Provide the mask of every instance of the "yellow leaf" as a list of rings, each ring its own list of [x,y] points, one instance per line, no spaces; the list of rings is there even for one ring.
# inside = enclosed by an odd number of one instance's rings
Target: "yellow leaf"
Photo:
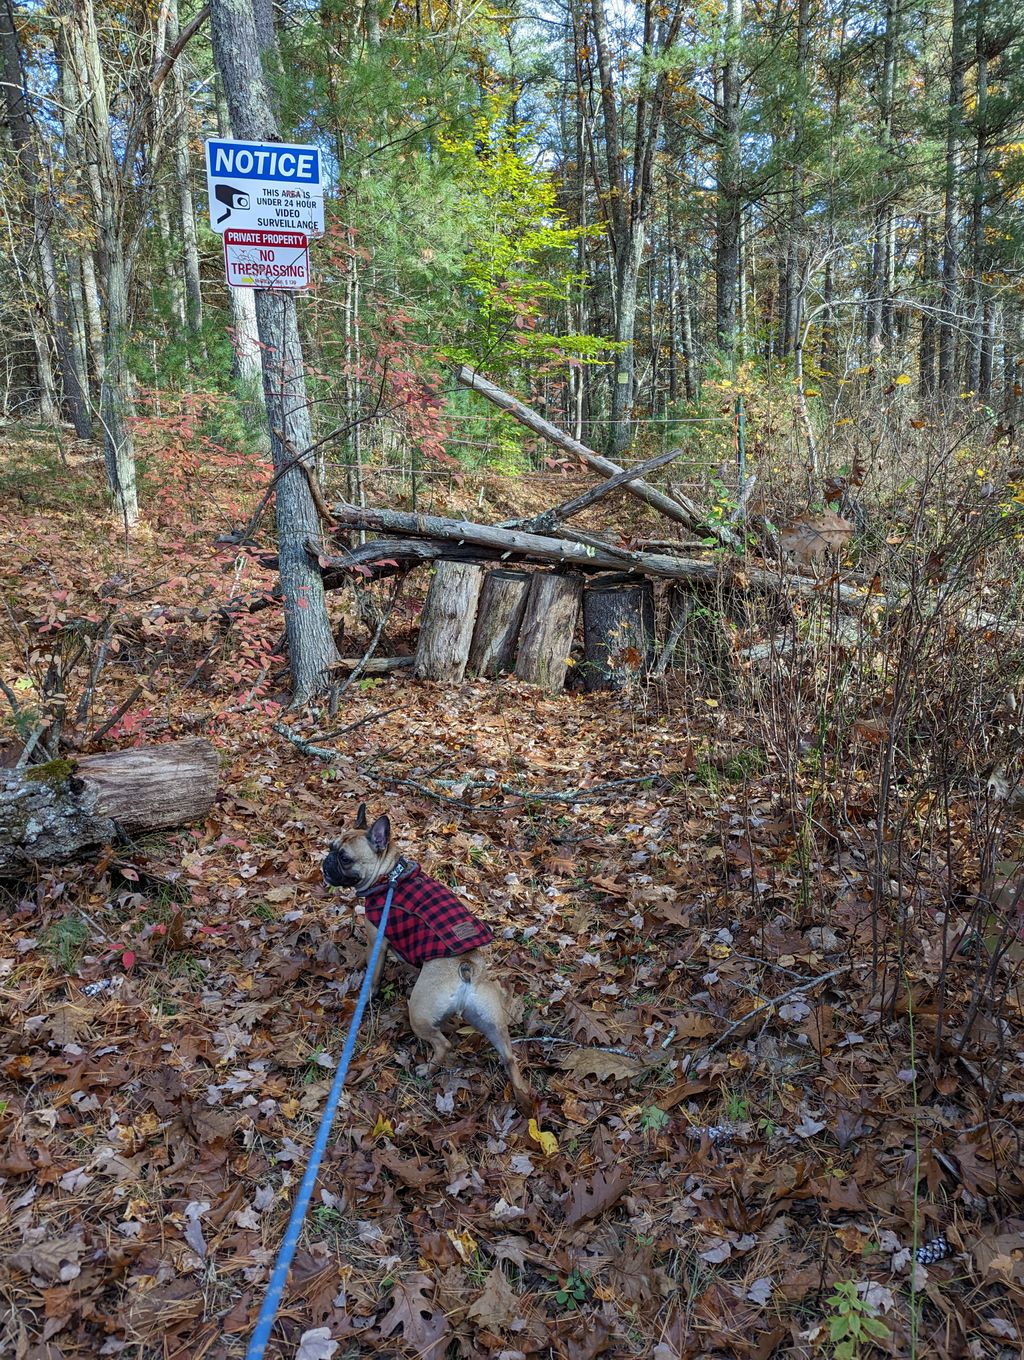
[[[541,1130],[536,1119],[530,1119],[528,1126],[529,1136],[540,1145],[541,1150],[545,1156],[553,1155],[558,1149],[558,1141],[556,1136],[550,1132]]]
[[[465,1264],[470,1265],[475,1261],[478,1248],[478,1243],[466,1229],[460,1232],[449,1229],[446,1234]]]
[[[909,375],[900,373],[895,379],[894,382],[896,386],[904,386],[912,384],[912,379]]]
[[[386,1119],[381,1115],[378,1116],[371,1135],[374,1138],[386,1137],[392,1138],[394,1134],[394,1129],[390,1120]]]

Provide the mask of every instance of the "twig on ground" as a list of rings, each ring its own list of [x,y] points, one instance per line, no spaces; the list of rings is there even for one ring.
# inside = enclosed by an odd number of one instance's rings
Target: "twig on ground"
[[[30,735],[16,763],[15,768],[20,769],[26,765],[36,745],[39,741],[46,728],[46,724],[42,723],[35,728]]]
[[[87,682],[76,711],[76,724],[80,727],[87,725],[90,718],[93,694],[105,662],[112,636],[114,624],[114,615],[112,610],[108,615],[105,628],[94,657]]]
[[[729,1025],[726,1030],[708,1045],[706,1052],[711,1053],[736,1031],[744,1026],[753,1018],[767,1010],[775,1008],[790,998],[852,970],[853,964],[847,964],[826,974],[807,979],[779,996],[767,1001],[750,1011],[738,1020]]]
[[[102,739],[107,733],[125,714],[143,692],[143,685],[139,683],[109,719],[96,731],[90,739],[90,744]]]
[[[285,724],[277,722],[272,725],[272,730],[279,734],[298,748],[303,753],[325,761],[334,761],[341,758],[341,753],[332,748],[319,746],[301,737]]]
[[[337,729],[325,734],[321,734],[316,740],[320,741],[328,741],[351,732],[366,724],[383,718],[399,710],[400,706],[395,706],[388,709],[375,712]]]

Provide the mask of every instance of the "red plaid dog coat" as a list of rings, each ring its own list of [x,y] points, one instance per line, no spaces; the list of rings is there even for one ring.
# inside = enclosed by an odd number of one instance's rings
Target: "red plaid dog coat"
[[[481,921],[444,885],[428,876],[415,864],[410,864],[397,881],[385,933],[388,945],[414,968],[432,959],[456,956],[490,944],[494,938],[490,929]],[[379,926],[389,885],[388,879],[384,877],[364,892],[366,918],[375,926]]]

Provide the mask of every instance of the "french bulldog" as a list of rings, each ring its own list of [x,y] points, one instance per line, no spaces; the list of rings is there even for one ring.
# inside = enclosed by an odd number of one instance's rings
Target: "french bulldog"
[[[508,1027],[508,999],[502,986],[490,976],[487,949],[494,935],[446,886],[424,874],[417,864],[402,858],[393,844],[389,818],[381,815],[369,826],[364,803],[358,809],[354,831],[334,841],[322,864],[323,876],[329,886],[353,889],[365,902],[364,925],[368,941],[367,967],[389,887],[395,888],[385,934],[386,942],[378,957],[371,988],[376,994],[388,950],[420,970],[407,1004],[412,1031],[432,1048],[426,1071],[433,1074],[444,1061],[452,1046],[440,1026],[458,1013],[493,1045],[504,1063],[518,1109],[528,1116],[533,1110],[533,1097],[513,1052]]]

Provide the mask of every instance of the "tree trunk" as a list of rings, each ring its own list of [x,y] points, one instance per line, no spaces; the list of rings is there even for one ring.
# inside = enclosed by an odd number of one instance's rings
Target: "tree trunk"
[[[106,322],[104,340],[104,371],[100,411],[104,437],[104,450],[108,484],[126,528],[136,524],[138,516],[134,446],[128,419],[130,412],[129,372],[125,354],[128,334],[128,256],[122,231],[123,202],[94,10],[91,3],[68,9],[74,17],[73,45],[78,85],[90,109],[95,167],[91,183],[95,197],[93,207],[107,269]]]
[[[732,360],[736,343],[742,219],[742,176],[740,130],[740,107],[741,85],[738,51],[742,21],[742,0],[726,0],[726,16],[717,128],[716,285],[716,331],[718,347],[727,359]]]
[[[255,293],[263,379],[275,479],[280,578],[285,609],[285,624],[293,688],[293,704],[300,704],[329,686],[332,663],[337,659],[321,575],[306,553],[306,541],[319,532],[319,520],[307,477],[298,462],[314,467],[308,451],[311,442],[309,409],[306,396],[302,348],[296,318],[296,299],[286,292],[259,289]],[[252,141],[278,140],[279,134],[258,46],[252,0],[214,0],[211,9],[215,63],[223,81],[232,129],[239,138]]]
[[[181,223],[186,325],[193,336],[200,336],[202,324],[202,300],[195,210],[190,175],[188,108],[181,58],[175,61],[170,74],[173,159],[175,184]],[[165,46],[172,49],[179,35],[178,0],[170,0]]]
[[[479,566],[453,561],[443,560],[438,562],[434,570],[421,616],[414,671],[417,678],[431,680],[446,684],[460,684],[465,675],[484,574]]]
[[[976,97],[974,116],[975,126],[975,147],[971,218],[971,263],[973,279],[973,309],[970,360],[967,388],[986,400],[989,394],[991,377],[991,363],[986,371],[987,290],[984,279],[988,255],[986,236],[986,205],[988,166],[988,56],[986,42],[986,0],[977,0],[975,17]]]
[[[922,315],[920,326],[919,365],[919,382],[918,395],[921,402],[926,403],[934,398],[936,389],[936,348],[937,322],[933,313],[926,310]],[[932,213],[923,213],[921,220],[923,283],[928,306],[935,304],[935,289],[937,263]]]
[[[960,253],[958,225],[958,184],[964,89],[967,64],[965,45],[964,0],[953,0],[951,34],[951,60],[947,109],[943,224],[941,310],[939,330],[939,360],[938,383],[940,398],[948,402],[956,396],[958,280]]]
[[[623,690],[638,679],[644,679],[654,660],[654,602],[653,585],[649,582],[606,585],[598,583],[587,587],[583,595],[584,648],[585,654],[584,685],[589,692],[604,689]]]
[[[532,577],[521,630],[515,669],[516,678],[554,692],[563,689],[569,663],[582,592],[582,582],[579,576],[536,571]]]
[[[517,644],[532,575],[527,572],[497,569],[487,572],[481,592],[476,623],[470,648],[468,667],[471,673],[487,678],[494,678],[514,665]]]
[[[28,103],[13,7],[9,0],[0,2],[0,65],[8,130],[32,214],[34,263],[58,357],[64,399],[79,437],[87,437],[92,433],[83,375],[77,371],[67,323],[67,312],[56,267],[51,234],[52,210],[40,169],[38,153],[29,118]],[[37,352],[41,355],[40,375],[43,391],[42,408],[54,405],[49,392],[53,387],[48,348],[37,344]]]
[[[262,372],[258,331],[256,322],[255,295],[254,290],[228,287],[232,337],[236,374],[244,386],[256,388],[261,381]],[[218,132],[220,137],[230,139],[233,135],[227,104],[223,91],[223,82],[219,75],[215,77]]]
[[[0,783],[0,877],[17,876],[30,870],[35,862],[67,859],[87,846],[115,841],[125,833],[139,833],[183,825],[204,818],[217,794],[219,763],[217,753],[208,741],[196,739],[102,754],[74,761],[61,759],[5,775]]]

